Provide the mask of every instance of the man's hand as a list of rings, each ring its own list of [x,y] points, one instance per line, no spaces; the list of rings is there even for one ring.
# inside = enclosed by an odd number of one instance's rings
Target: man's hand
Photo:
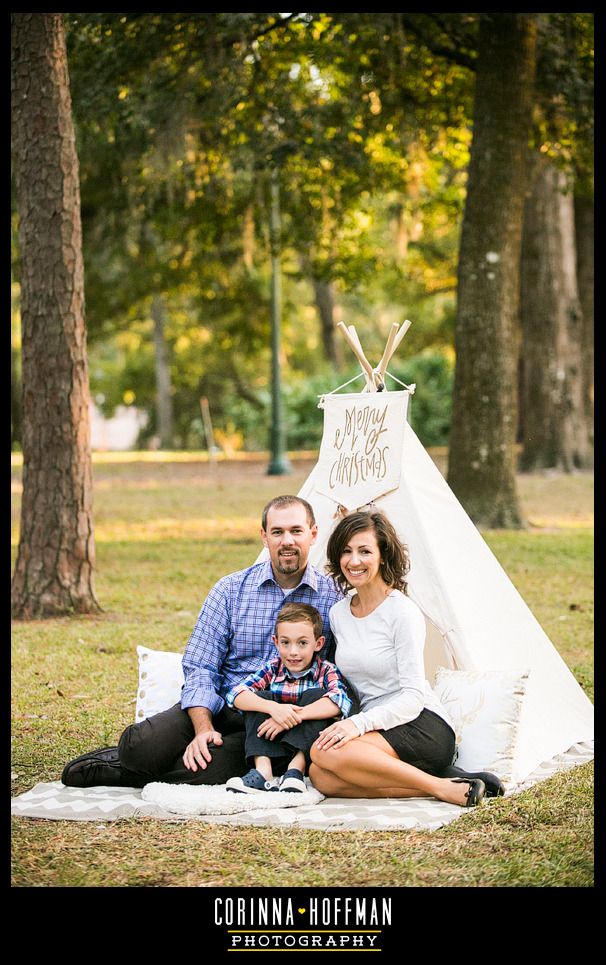
[[[206,769],[207,765],[212,759],[208,744],[212,743],[220,746],[223,742],[221,733],[213,729],[206,731],[202,731],[197,734],[187,747],[183,756],[183,761],[186,767],[194,772],[198,770],[198,765],[202,770]]]

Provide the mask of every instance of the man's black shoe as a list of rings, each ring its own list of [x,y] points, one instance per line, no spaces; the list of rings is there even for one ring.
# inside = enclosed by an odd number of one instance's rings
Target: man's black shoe
[[[71,761],[64,767],[61,778],[62,783],[69,787],[83,788],[97,786],[111,786],[140,787],[148,782],[132,772],[124,770],[120,764],[117,747],[108,747],[96,750],[83,755]]]

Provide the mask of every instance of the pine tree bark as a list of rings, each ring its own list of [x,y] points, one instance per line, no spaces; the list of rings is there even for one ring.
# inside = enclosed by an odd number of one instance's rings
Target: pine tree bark
[[[582,352],[583,388],[584,409],[587,426],[587,434],[593,445],[594,431],[594,205],[593,196],[585,192],[575,193],[575,227],[577,262],[577,278],[583,317]]]
[[[78,161],[76,151],[62,15],[49,13],[12,14],[11,34],[13,153],[19,222],[22,343],[23,492],[19,549],[12,584],[12,613],[17,619],[90,612],[98,608],[94,588],[95,543],[93,534],[88,371],[86,344]]]
[[[164,449],[172,449],[174,444],[174,428],[172,386],[167,342],[165,336],[165,330],[166,314],[164,302],[161,296],[155,296],[152,302],[151,313],[154,325],[155,370],[156,384],[156,409],[160,447]]]
[[[551,467],[569,471],[590,466],[592,461],[583,394],[583,315],[578,293],[573,196],[568,189],[566,175],[547,157],[536,153],[531,159],[529,189],[526,200],[523,239],[521,289],[522,348],[524,427],[520,468],[526,472]]]
[[[526,153],[536,56],[536,25],[532,14],[497,13],[481,15],[472,144],[458,271],[458,303],[455,338],[456,360],[448,476],[448,482],[475,523],[483,526],[514,528],[522,525],[515,480],[515,441],[517,418],[517,353],[519,334],[520,255],[526,168]]]
[[[21,401],[21,383],[17,363],[17,350],[11,345],[11,452],[16,446],[21,444],[22,436]]]

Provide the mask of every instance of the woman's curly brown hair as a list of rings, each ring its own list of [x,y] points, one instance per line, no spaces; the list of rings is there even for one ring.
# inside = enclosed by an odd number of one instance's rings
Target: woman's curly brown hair
[[[407,584],[405,577],[411,567],[407,548],[400,540],[392,524],[383,513],[376,511],[351,513],[338,523],[328,540],[326,571],[343,591],[347,592],[351,587],[341,569],[340,560],[345,548],[356,533],[370,530],[374,532],[381,556],[380,575],[386,584],[407,594]]]

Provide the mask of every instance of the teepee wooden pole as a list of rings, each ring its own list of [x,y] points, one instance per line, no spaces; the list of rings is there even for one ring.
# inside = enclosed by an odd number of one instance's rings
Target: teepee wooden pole
[[[399,323],[395,322],[392,325],[383,355],[375,371],[382,381],[383,381],[387,364],[393,353],[393,346],[399,327]]]
[[[386,362],[386,366],[388,364],[390,359],[400,344],[403,338],[409,329],[411,325],[410,320],[406,319],[403,323],[396,336],[392,345],[391,352]]]
[[[359,342],[359,338],[356,343],[357,336],[354,338],[343,321],[340,321],[337,326],[358,360],[369,382],[374,385],[374,376],[372,367],[366,358]]]
[[[376,391],[376,382],[371,363],[366,358],[358,335],[354,325],[348,326],[348,330],[357,345],[360,355],[367,361],[371,371],[370,376],[366,370],[365,373],[365,388],[361,391]]]
[[[352,338],[356,344],[358,348],[360,354],[365,357],[365,353],[364,352],[356,329],[354,325],[348,325],[347,328]]]
[[[392,340],[393,325],[383,357],[376,371],[381,381],[383,382],[387,367],[391,359],[411,325],[411,321],[407,319],[403,323],[401,327]],[[393,324],[397,327],[397,322]]]

